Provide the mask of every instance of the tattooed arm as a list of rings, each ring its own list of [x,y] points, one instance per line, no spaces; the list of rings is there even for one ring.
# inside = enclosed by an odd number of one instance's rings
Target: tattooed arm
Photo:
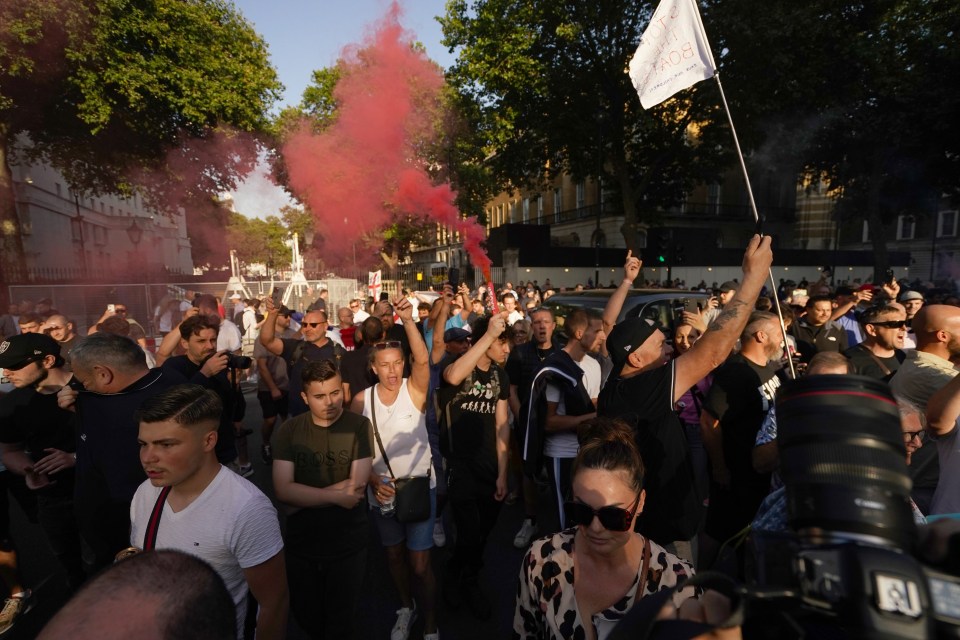
[[[678,401],[685,392],[723,362],[733,349],[750,316],[768,274],[772,261],[771,238],[754,235],[745,252],[743,263],[743,282],[734,297],[711,324],[709,330],[691,349],[676,360],[675,369],[674,402]]]

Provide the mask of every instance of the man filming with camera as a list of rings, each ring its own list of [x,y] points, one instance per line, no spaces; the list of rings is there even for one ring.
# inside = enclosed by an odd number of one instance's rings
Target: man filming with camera
[[[227,466],[237,458],[237,451],[232,409],[235,405],[235,395],[241,393],[227,373],[231,359],[240,359],[225,351],[217,351],[218,325],[205,315],[192,315],[179,325],[180,343],[186,354],[168,358],[161,367],[165,371],[174,372],[187,381],[212,390],[219,396],[224,408],[221,414],[216,447],[217,460]],[[252,465],[247,461],[240,460],[240,475],[251,475],[247,471],[252,472]]]

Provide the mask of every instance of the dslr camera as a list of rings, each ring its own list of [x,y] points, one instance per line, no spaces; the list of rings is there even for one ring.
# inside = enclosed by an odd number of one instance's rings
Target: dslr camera
[[[884,638],[960,638],[960,578],[924,565],[911,554],[918,536],[910,498],[911,482],[907,469],[898,407],[886,383],[866,377],[849,375],[807,377],[786,382],[777,394],[776,409],[781,474],[785,484],[788,532],[752,531],[747,556],[748,585],[745,594],[744,638]],[[950,548],[954,556],[960,555],[960,534],[955,535]],[[951,557],[945,566],[953,572],[960,564],[960,558]]]
[[[227,353],[227,367],[231,369],[247,369],[251,367],[253,363],[253,361],[251,357]]]

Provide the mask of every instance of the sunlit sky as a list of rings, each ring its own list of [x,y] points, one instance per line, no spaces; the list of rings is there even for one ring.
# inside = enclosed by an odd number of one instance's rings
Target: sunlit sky
[[[385,0],[234,0],[235,5],[268,43],[271,61],[285,87],[284,97],[279,106],[298,104],[305,87],[309,84],[313,70],[334,65],[344,46],[361,42],[373,24],[386,14],[391,3]],[[423,43],[430,58],[447,68],[454,58],[440,42],[443,34],[434,16],[443,15],[445,0],[400,0],[403,15],[400,23],[411,32],[415,40]],[[262,171],[252,176],[233,194],[236,210],[252,217],[265,217],[276,213],[280,207],[289,202],[284,192],[272,184]]]

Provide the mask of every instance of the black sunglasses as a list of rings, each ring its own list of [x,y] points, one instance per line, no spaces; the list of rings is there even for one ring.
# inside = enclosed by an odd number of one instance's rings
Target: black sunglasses
[[[321,322],[306,322],[302,323],[305,327],[315,328],[320,326],[326,324],[326,320]]]
[[[393,349],[401,349],[401,341],[382,341],[373,344],[374,348],[378,350]]]
[[[895,328],[897,329],[904,328],[908,325],[905,320],[893,320],[889,321],[878,321],[866,323],[874,326],[888,328]]]
[[[607,530],[620,532],[628,530],[639,506],[642,491],[637,496],[630,509],[625,509],[620,507],[606,506],[596,510],[584,503],[569,501],[564,502],[564,509],[567,519],[576,525],[589,526],[593,521],[594,517],[598,518],[602,526]]]

